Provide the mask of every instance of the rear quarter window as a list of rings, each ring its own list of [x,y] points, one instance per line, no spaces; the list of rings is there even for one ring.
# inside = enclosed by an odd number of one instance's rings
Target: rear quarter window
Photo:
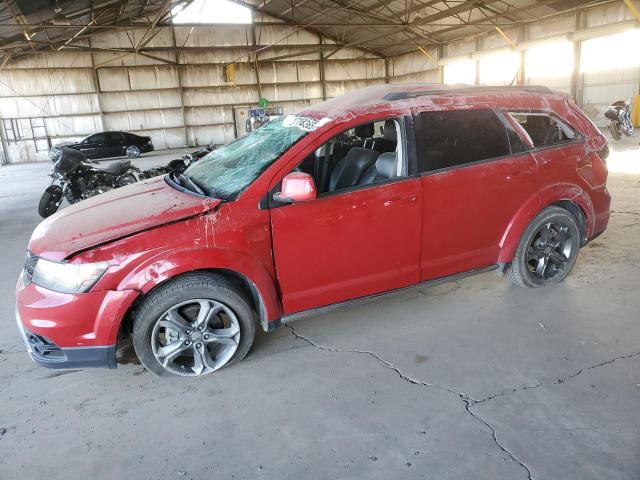
[[[525,133],[530,139],[535,148],[558,144],[571,141],[577,138],[576,132],[570,127],[552,114],[541,112],[509,112],[509,114],[522,128]]]

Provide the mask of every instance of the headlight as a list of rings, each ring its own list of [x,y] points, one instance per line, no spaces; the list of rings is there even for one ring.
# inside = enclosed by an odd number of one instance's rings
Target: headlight
[[[44,288],[62,293],[80,293],[88,291],[99,279],[110,265],[106,262],[76,264],[55,262],[39,258],[35,267],[32,278],[32,282]]]

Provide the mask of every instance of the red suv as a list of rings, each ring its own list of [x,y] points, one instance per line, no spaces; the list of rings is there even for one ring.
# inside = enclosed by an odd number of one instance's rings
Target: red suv
[[[207,374],[244,357],[252,345],[256,322],[267,332],[295,317],[351,300],[495,269],[506,272],[514,283],[527,288],[560,283],[573,268],[579,249],[608,226],[610,199],[606,186],[607,140],[566,95],[540,87],[478,87],[452,88],[428,85],[382,85],[357,91],[271,122],[208,155],[181,175],[176,173],[128,186],[78,203],[43,221],[33,233],[17,290],[17,323],[32,358],[41,365],[54,368],[115,367],[117,339],[130,335],[140,361],[153,373],[192,376]]]

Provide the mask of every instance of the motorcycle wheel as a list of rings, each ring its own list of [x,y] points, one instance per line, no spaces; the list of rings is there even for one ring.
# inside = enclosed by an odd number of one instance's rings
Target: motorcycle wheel
[[[621,138],[621,125],[616,121],[611,121],[610,124],[610,130],[614,140],[619,141]]]
[[[38,210],[39,215],[43,218],[47,218],[57,211],[62,200],[62,188],[57,185],[50,185],[45,191],[42,196],[39,203]]]

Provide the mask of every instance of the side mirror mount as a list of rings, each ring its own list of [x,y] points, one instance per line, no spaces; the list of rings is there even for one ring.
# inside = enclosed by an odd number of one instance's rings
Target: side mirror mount
[[[281,192],[276,193],[272,196],[278,203],[289,204],[313,200],[316,198],[317,194],[315,183],[312,176],[306,173],[300,172],[293,172],[284,177],[282,183]]]

